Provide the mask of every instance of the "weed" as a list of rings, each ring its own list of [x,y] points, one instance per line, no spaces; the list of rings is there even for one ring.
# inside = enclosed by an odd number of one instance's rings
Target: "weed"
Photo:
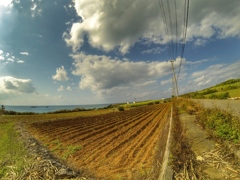
[[[201,125],[208,130],[211,135],[215,137],[219,138],[223,140],[227,140],[238,143],[240,140],[240,120],[239,118],[234,116],[230,113],[226,111],[222,110],[218,108],[202,108],[200,112],[197,114],[196,118]]]
[[[51,146],[52,145],[55,147],[51,150],[54,150],[52,151],[59,150],[62,145],[62,143],[57,139],[51,142]]]
[[[82,146],[78,145],[74,146],[70,145],[71,146],[68,146],[63,156],[63,159],[65,160],[69,159],[67,158],[72,155],[78,151],[82,149]]]

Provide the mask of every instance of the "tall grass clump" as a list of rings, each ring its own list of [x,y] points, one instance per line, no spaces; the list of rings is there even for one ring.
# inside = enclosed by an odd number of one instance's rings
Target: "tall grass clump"
[[[4,179],[7,175],[13,168],[15,172],[16,173],[20,173],[24,168],[25,163],[26,163],[25,159],[24,159],[27,153],[26,153],[23,142],[19,141],[17,132],[16,132],[15,128],[14,123],[0,123],[0,179]]]

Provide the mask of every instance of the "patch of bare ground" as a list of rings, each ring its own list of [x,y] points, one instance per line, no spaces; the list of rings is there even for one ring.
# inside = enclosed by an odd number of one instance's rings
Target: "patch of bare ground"
[[[194,111],[195,107],[189,107],[185,109],[191,114],[183,113],[179,116],[181,124],[182,130],[187,141],[186,144],[190,145],[190,151],[184,153],[189,153],[194,152],[193,156],[186,156],[186,158],[182,160],[183,166],[178,166],[181,168],[175,174],[174,178],[180,180],[186,179],[203,180],[220,180],[224,179],[235,180],[240,180],[240,162],[236,154],[236,150],[240,148],[240,144],[232,144],[221,141],[217,141],[217,139],[213,139],[207,132],[207,131],[200,126],[196,120],[196,116]]]

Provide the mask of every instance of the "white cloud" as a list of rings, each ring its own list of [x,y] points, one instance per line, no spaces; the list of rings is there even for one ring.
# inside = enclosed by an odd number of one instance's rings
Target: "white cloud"
[[[192,65],[196,64],[200,64],[206,62],[214,61],[218,58],[214,57],[212,58],[205,59],[193,61],[187,61],[186,64]]]
[[[65,90],[65,88],[62,84],[58,89],[59,93],[60,92]],[[67,86],[66,90],[71,91],[72,91],[72,88],[69,86]]]
[[[164,85],[172,83],[172,78],[169,79],[161,81],[161,85]]]
[[[64,91],[64,86],[62,84],[58,89],[59,92]]]
[[[20,54],[28,56],[30,54],[27,52],[20,52]]]
[[[40,9],[40,4],[41,0],[32,0],[31,4],[32,2],[30,9],[31,15],[33,18],[37,16],[41,15],[42,11],[41,7]]]
[[[155,48],[142,51],[141,53],[144,54],[154,54],[152,53],[156,54],[159,54],[166,50],[168,48],[155,47]]]
[[[53,80],[62,81],[67,81],[68,79],[67,71],[64,69],[64,66],[62,66],[56,69],[56,75],[53,75],[52,78]]]
[[[240,10],[240,1],[238,0],[224,1],[226,0],[210,0],[212,1],[204,0],[194,0],[191,2],[189,18],[190,22],[189,21],[188,38],[196,38],[198,41],[198,38],[209,38],[215,35],[219,38],[240,37],[240,30],[239,32],[240,24],[238,23],[240,16],[239,12]]]
[[[198,71],[193,72],[187,79],[184,80],[188,82],[183,88],[182,86],[182,91],[186,92],[191,91],[193,91],[206,88],[211,86],[229,79],[235,78],[239,78],[240,77],[240,73],[239,68],[240,70],[240,60],[230,64],[217,64],[210,66],[204,70]]]
[[[0,3],[0,8],[1,6],[6,7],[11,7],[12,5],[12,0],[1,0]]]
[[[72,91],[72,89],[69,85],[67,88],[68,91]]]
[[[5,60],[4,56],[0,55],[0,61],[1,61]]]
[[[68,46],[72,47],[73,51],[80,49],[86,38],[92,47],[101,49],[105,51],[118,50],[123,54],[127,53],[132,46],[137,42],[145,41],[160,44],[165,44],[171,39],[166,36],[158,2],[159,1],[151,1],[151,2],[143,0],[134,1],[124,0],[103,0],[99,1],[89,0],[74,0],[76,12],[80,18],[81,16],[81,21],[73,23],[69,31],[64,33],[63,37],[65,40]],[[238,22],[240,18],[240,0],[234,0],[229,1],[223,0],[211,0],[211,3],[207,0],[190,0],[189,19],[187,35],[187,40],[192,41],[197,46],[204,46],[210,38],[214,36],[217,38],[240,37],[240,23]],[[178,40],[182,39],[182,32],[183,18],[182,20],[184,9],[184,1],[177,1],[178,8],[177,12],[178,22]],[[165,9],[167,13],[169,11]]]
[[[152,28],[156,28],[158,27],[154,24],[159,14],[158,4],[150,3],[146,1],[125,1],[110,0],[98,1],[91,0],[87,1],[81,0],[75,0],[75,8],[77,12],[78,16],[82,17],[82,22],[73,23],[70,31],[65,33],[63,37],[67,43],[67,45],[72,47],[74,51],[75,51],[81,47],[84,41],[85,34],[88,38],[90,43],[93,47],[102,49],[107,52],[116,48],[122,53],[127,53],[129,48],[142,37]]]
[[[17,63],[23,64],[22,63],[26,62],[23,60],[19,60],[18,58]]]
[[[36,92],[36,88],[33,85],[30,79],[19,79],[14,77],[8,76],[3,76],[5,77],[0,77],[0,92],[3,93],[32,93]]]
[[[7,58],[8,61],[14,62],[14,58]]]
[[[197,39],[194,43],[195,46],[204,46],[207,42],[207,40],[203,39]]]
[[[81,79],[79,85],[80,89],[89,89],[93,91],[97,91],[111,89],[118,87],[123,87],[127,85],[143,83],[141,84],[146,85],[152,83],[156,80],[170,74],[171,72],[171,67],[170,62],[138,62],[124,61],[116,58],[112,59],[112,58],[106,56],[88,55],[81,53],[72,56],[74,60],[73,64],[75,68],[72,72],[75,76],[80,76]],[[176,67],[180,64],[180,59],[177,59],[176,63]]]

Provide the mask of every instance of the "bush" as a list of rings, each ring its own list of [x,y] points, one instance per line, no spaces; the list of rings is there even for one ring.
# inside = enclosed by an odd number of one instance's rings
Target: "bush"
[[[124,111],[124,107],[123,106],[119,106],[118,109],[120,111]]]
[[[209,98],[212,99],[226,99],[230,97],[229,93],[227,92],[219,94],[218,95],[216,94],[211,94]]]

